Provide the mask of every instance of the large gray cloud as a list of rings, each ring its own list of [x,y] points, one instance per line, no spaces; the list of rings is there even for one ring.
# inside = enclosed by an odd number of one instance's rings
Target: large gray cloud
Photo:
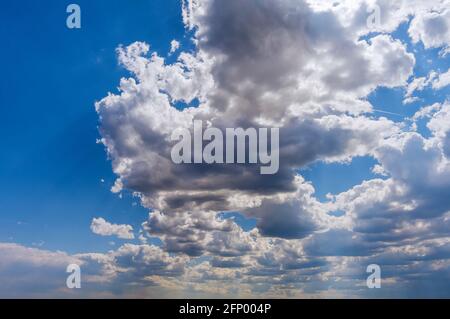
[[[443,228],[448,203],[441,195],[449,193],[446,160],[447,130],[442,129],[443,113],[433,114],[429,125],[435,137],[427,140],[415,133],[404,133],[406,125],[370,115],[373,109],[366,97],[379,86],[391,88],[407,85],[416,60],[401,41],[393,39],[389,34],[412,15],[410,33],[414,41],[427,41],[420,32],[426,32],[417,21],[427,12],[444,7],[444,2],[426,4],[418,2],[410,4],[381,1],[347,1],[331,6],[319,1],[212,1],[185,1],[183,14],[187,27],[195,32],[196,53],[182,53],[175,64],[169,66],[155,53],[149,57],[149,45],[138,42],[119,50],[119,60],[134,76],[121,80],[120,95],[109,95],[97,104],[103,141],[113,161],[113,168],[118,177],[114,190],[129,189],[138,193],[145,207],[155,209],[143,226],[148,235],[160,237],[165,250],[190,256],[207,256],[213,258],[188,271],[186,281],[239,279],[254,288],[269,276],[280,283],[288,283],[295,272],[302,281],[312,275],[318,283],[307,288],[312,294],[325,289],[346,289],[362,275],[356,269],[341,286],[328,280],[346,272],[334,270],[341,262],[359,266],[393,247],[400,249],[412,244],[447,237]],[[275,126],[280,128],[280,172],[273,176],[261,176],[257,167],[250,165],[174,165],[170,159],[170,133],[177,128],[190,128],[194,119],[203,120],[218,128]],[[298,176],[298,169],[314,162],[350,162],[355,156],[373,156],[379,163],[375,171],[387,175],[386,179],[373,179],[335,196],[329,203],[321,203],[314,196],[314,187]],[[217,217],[221,211],[238,211],[256,220],[257,231],[245,232],[233,222]],[[367,24],[368,14],[379,6],[383,20],[371,30]],[[172,104],[178,101],[189,103],[197,97],[200,107],[178,110]],[[338,217],[327,214],[336,210],[344,211],[344,216]],[[415,89],[410,83],[409,98]],[[375,31],[382,33],[361,38]],[[201,269],[205,276],[199,276],[196,269]],[[271,292],[268,286],[260,291]]]
[[[295,191],[294,183],[295,169],[317,160],[340,161],[368,154],[378,145],[380,138],[388,136],[398,129],[393,122],[370,118],[361,114],[370,111],[370,104],[363,100],[376,86],[396,87],[405,84],[414,64],[414,58],[400,42],[384,35],[377,36],[370,41],[355,41],[332,12],[314,12],[306,3],[287,1],[226,1],[200,1],[193,13],[198,51],[195,55],[183,54],[175,65],[165,65],[163,59],[155,55],[150,58],[146,57],[149,47],[141,42],[119,50],[119,59],[138,79],[122,79],[121,95],[110,95],[96,105],[101,119],[103,140],[113,160],[115,172],[120,176],[118,183],[143,195],[144,206],[159,209],[178,209],[228,210],[246,208],[236,206],[231,197],[240,195],[259,196],[263,194]],[[170,134],[178,127],[191,127],[193,118],[208,121],[215,127],[259,127],[267,125],[280,127],[280,172],[273,176],[260,175],[258,168],[253,165],[174,165],[170,159]],[[200,107],[179,111],[170,104],[175,100],[191,101],[196,96],[200,101]]]

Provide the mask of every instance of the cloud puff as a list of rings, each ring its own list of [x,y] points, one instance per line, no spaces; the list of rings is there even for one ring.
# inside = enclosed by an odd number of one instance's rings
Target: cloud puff
[[[432,71],[425,77],[414,78],[408,85],[406,89],[404,104],[408,104],[420,100],[412,95],[417,92],[422,91],[428,88],[431,88],[436,91],[440,90],[450,85],[450,68],[447,72],[440,73],[436,71]]]
[[[170,52],[168,53],[172,54],[176,52],[180,47],[180,43],[178,41],[174,40],[172,40],[171,43]]]
[[[446,1],[437,1],[437,5],[436,8],[427,8],[427,10],[418,11],[411,22],[409,33],[413,41],[416,42],[420,41],[424,44],[425,48],[441,48],[448,49],[450,42],[450,11],[448,10],[450,2]]]
[[[450,68],[449,70],[441,74],[439,74],[437,78],[433,81],[432,85],[434,89],[441,89],[445,87],[450,85]]]
[[[102,218],[93,218],[92,222],[90,227],[92,232],[98,235],[105,236],[116,236],[121,239],[134,239],[133,228],[129,225],[122,225],[112,224],[108,222]]]

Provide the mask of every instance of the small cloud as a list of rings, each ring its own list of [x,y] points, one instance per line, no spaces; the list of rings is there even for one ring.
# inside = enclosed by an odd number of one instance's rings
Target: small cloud
[[[381,165],[378,164],[376,165],[372,168],[372,172],[377,175],[386,176],[388,176],[388,174]]]
[[[134,239],[133,229],[132,226],[123,224],[122,225],[116,224],[112,224],[108,222],[102,218],[93,218],[92,222],[90,227],[92,232],[98,235],[103,236],[116,236],[122,239]]]
[[[180,47],[180,43],[178,41],[174,40],[172,40],[171,43],[170,54],[172,54],[176,52]]]
[[[142,234],[140,234],[139,237],[139,241],[144,244],[147,244],[148,241],[146,237]]]
[[[121,179],[117,179],[111,189],[111,192],[115,194],[120,193],[122,191],[123,187],[123,181],[122,183]]]

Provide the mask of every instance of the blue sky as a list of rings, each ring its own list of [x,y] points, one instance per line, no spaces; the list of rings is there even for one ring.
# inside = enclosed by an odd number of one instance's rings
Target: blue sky
[[[29,0],[4,3],[0,14],[2,22],[0,32],[3,44],[0,54],[3,72],[0,95],[2,112],[1,139],[3,151],[0,160],[0,177],[2,181],[0,193],[1,210],[0,219],[0,241],[13,241],[27,245],[43,242],[46,248],[78,252],[110,249],[107,239],[99,238],[90,232],[89,226],[92,218],[99,215],[111,218],[118,223],[140,224],[148,210],[132,204],[137,202],[129,194],[120,199],[109,191],[115,179],[103,146],[95,142],[98,138],[98,118],[93,105],[107,92],[116,90],[118,78],[126,74],[123,68],[118,66],[115,50],[120,44],[126,45],[137,40],[151,40],[153,49],[164,54],[170,49],[170,41],[175,38],[182,40],[184,36],[184,27],[180,19],[181,10],[178,1],[136,1],[130,4],[119,1],[77,1],[82,9],[82,28],[78,30],[66,28],[66,7],[69,3],[54,0],[41,3]]]
[[[172,285],[186,286],[180,296],[188,296],[192,285],[199,296],[218,295],[216,278],[222,278],[229,294],[266,293],[269,297],[290,286],[303,296],[424,296],[410,292],[412,288],[433,295],[450,297],[450,287],[442,283],[434,292],[426,289],[450,273],[447,268],[436,267],[450,261],[450,236],[444,226],[450,218],[450,189],[448,107],[449,85],[433,86],[450,68],[450,54],[442,54],[450,45],[450,33],[441,24],[450,26],[450,15],[446,9],[434,10],[442,1],[396,7],[381,0],[383,24],[374,33],[365,27],[366,0],[348,1],[330,8],[318,1],[228,1],[199,0],[204,10],[187,7],[189,1],[115,0],[75,1],[81,8],[81,29],[66,28],[68,2],[57,0],[36,1],[24,0],[2,4],[0,23],[2,74],[0,81],[1,124],[0,129],[0,248],[20,254],[29,246],[38,257],[54,251],[62,264],[44,265],[36,271],[58,270],[72,257],[85,264],[89,274],[101,269],[112,285],[88,291],[88,297],[103,289],[116,296],[126,296],[126,286],[135,283],[141,285],[150,276],[162,276],[166,282],[151,279],[142,293],[151,296],[173,296]],[[260,118],[277,122],[286,133],[282,142],[282,166],[279,175],[265,177],[238,165],[227,170],[219,166],[175,167],[165,159],[169,132],[190,117],[206,118],[219,125],[259,124]],[[359,287],[369,261],[385,265],[390,290],[367,292]],[[135,239],[126,239],[91,230],[94,217],[106,219],[106,228],[132,226]],[[414,102],[405,104],[406,92],[420,78],[429,83],[413,92]],[[436,102],[436,108],[414,122],[418,130],[411,129],[413,115]],[[110,277],[106,270],[113,263],[131,270]],[[170,54],[171,40],[179,40],[181,48]],[[116,194],[111,189],[119,181],[124,187]],[[427,251],[424,257],[408,245]],[[0,278],[7,277],[8,269],[0,269]],[[443,43],[433,44],[438,31]],[[146,232],[146,241],[138,237],[141,231]],[[348,22],[344,12],[355,15]]]

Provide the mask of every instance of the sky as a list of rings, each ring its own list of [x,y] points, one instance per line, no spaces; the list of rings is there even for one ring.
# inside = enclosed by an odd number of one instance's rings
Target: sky
[[[78,30],[66,28],[66,8],[69,3],[62,1],[46,1],[44,5],[31,0],[4,4],[1,11],[2,19],[1,37],[3,41],[1,57],[4,62],[1,96],[2,114],[1,136],[5,153],[0,160],[0,179],[9,181],[1,186],[1,203],[0,241],[12,241],[26,245],[45,242],[46,247],[53,250],[63,250],[73,253],[93,250],[108,251],[108,240],[93,237],[89,228],[92,218],[100,214],[105,217],[115,216],[117,222],[139,225],[140,219],[145,218],[147,210],[140,208],[129,194],[125,194],[122,200],[111,194],[110,189],[114,179],[110,163],[102,146],[95,142],[100,136],[98,132],[98,118],[93,104],[107,92],[116,90],[117,79],[127,73],[117,65],[115,49],[121,44],[129,44],[138,39],[152,39],[152,45],[157,51],[168,52],[171,39],[184,37],[184,28],[180,18],[181,10],[178,1],[137,1],[131,5],[121,1],[90,1],[78,2],[82,10],[82,28]]]
[[[0,13],[2,76],[0,80],[0,146],[0,297],[102,298],[257,297],[309,298],[450,297],[450,30],[450,4],[449,0],[412,1],[365,0],[328,2],[316,0],[231,0],[73,1],[81,8],[81,28],[69,29],[66,24],[68,2],[59,0],[22,0],[3,4]],[[280,169],[275,175],[262,175],[255,165],[225,164],[176,165],[170,159],[171,135],[177,128],[190,128],[197,118],[217,127],[276,127],[280,129]],[[66,266],[80,264],[82,289],[66,288]],[[367,266],[374,263],[381,267],[381,289],[370,289],[366,286]]]

